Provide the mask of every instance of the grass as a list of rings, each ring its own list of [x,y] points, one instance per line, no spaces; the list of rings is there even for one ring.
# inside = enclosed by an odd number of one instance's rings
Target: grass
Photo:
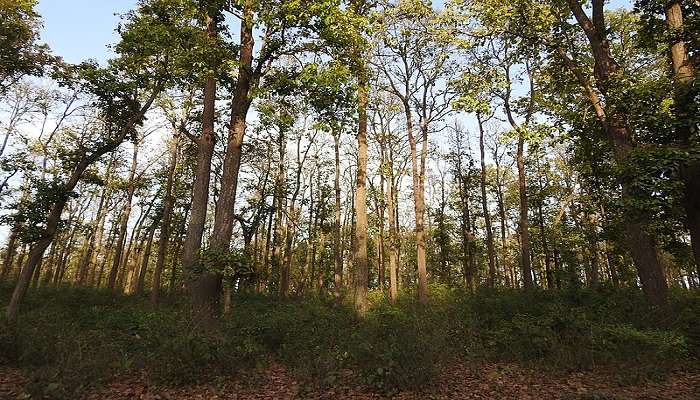
[[[515,362],[531,367],[563,371],[609,367],[634,377],[664,374],[675,368],[689,368],[700,359],[700,298],[697,293],[674,293],[671,310],[655,314],[637,291],[544,291],[486,290],[471,294],[436,286],[431,289],[431,305],[425,308],[414,302],[413,292],[404,292],[396,305],[390,305],[381,293],[372,293],[372,307],[365,317],[357,317],[350,308],[319,299],[280,300],[261,296],[237,297],[231,314],[214,334],[204,334],[190,319],[183,304],[173,302],[152,308],[145,299],[116,296],[101,290],[78,288],[41,289],[30,293],[17,324],[9,325],[0,319],[0,363],[20,368],[30,376],[32,394],[53,398],[75,398],[117,376],[143,374],[158,384],[183,384],[212,381],[219,377],[249,371],[272,358],[282,363],[308,385],[332,386],[344,371],[352,371],[357,382],[384,393],[429,385],[442,369],[455,360],[471,362]],[[0,285],[0,302],[7,303],[12,288]]]

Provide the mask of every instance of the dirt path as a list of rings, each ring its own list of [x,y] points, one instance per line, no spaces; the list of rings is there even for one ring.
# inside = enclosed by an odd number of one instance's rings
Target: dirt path
[[[340,384],[329,389],[308,391],[293,378],[282,365],[274,363],[260,373],[243,379],[222,381],[217,384],[200,385],[178,388],[168,388],[149,386],[144,379],[122,379],[90,394],[87,398],[91,400],[182,400],[187,399],[230,400],[355,399],[437,400],[448,399],[494,399],[543,400],[550,399],[573,400],[591,400],[664,399],[693,400],[700,399],[700,374],[678,372],[671,375],[666,380],[631,385],[619,383],[600,373],[582,372],[550,377],[543,373],[524,369],[515,365],[501,364],[483,365],[478,368],[456,365],[446,371],[438,381],[423,393],[405,392],[392,396],[380,395],[367,390],[346,384]],[[6,368],[0,370],[0,399],[28,399],[25,389],[27,382],[18,370]]]

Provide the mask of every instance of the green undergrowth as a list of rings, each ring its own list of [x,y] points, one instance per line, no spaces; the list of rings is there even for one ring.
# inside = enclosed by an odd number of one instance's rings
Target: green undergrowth
[[[432,286],[430,306],[417,305],[410,290],[403,293],[396,305],[391,305],[380,292],[371,293],[371,309],[361,318],[349,308],[324,299],[295,299],[283,301],[261,296],[235,297],[231,315],[223,320],[215,333],[205,333],[193,322],[183,304],[171,301],[154,308],[144,299],[117,296],[105,291],[81,288],[40,289],[29,294],[18,323],[10,325],[0,319],[0,364],[19,368],[29,376],[31,392],[48,398],[77,398],[94,387],[121,376],[142,376],[156,384],[175,385],[216,381],[222,377],[255,370],[271,359],[285,364],[307,387],[332,386],[349,375],[360,384],[383,393],[428,387],[436,376],[452,362],[513,362],[529,367],[564,371],[603,368],[639,378],[662,375],[677,368],[689,368],[700,359],[700,298],[697,293],[674,293],[670,308],[662,311],[651,309],[637,291],[546,291],[486,290],[473,294]],[[7,286],[0,286],[0,301],[6,305],[12,289]]]

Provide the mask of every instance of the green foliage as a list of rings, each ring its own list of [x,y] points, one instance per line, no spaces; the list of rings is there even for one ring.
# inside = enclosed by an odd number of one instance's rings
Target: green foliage
[[[5,91],[22,77],[26,75],[42,75],[44,66],[51,60],[47,47],[36,43],[39,36],[40,21],[39,16],[34,9],[37,0],[0,0],[0,95],[4,95]]]
[[[224,42],[221,34],[215,38],[208,37],[206,31],[206,8],[203,2],[192,0],[141,0],[137,9],[126,14],[118,29],[121,39],[116,48],[119,58],[114,64],[129,71],[133,77],[144,83],[149,83],[149,76],[155,76],[170,83],[199,83],[209,76],[220,76],[224,74],[224,69],[232,67],[233,59],[237,52],[237,48]],[[224,30],[221,22],[223,17],[219,12],[213,11],[218,31]],[[214,9],[219,9],[221,5],[209,4]],[[215,0],[207,3],[221,3]]]
[[[13,328],[0,321],[0,362],[20,367],[32,380],[31,392],[51,398],[71,398],[107,381],[112,377],[144,373],[154,384],[184,384],[209,381],[251,368],[271,358],[282,362],[307,385],[333,385],[346,377],[345,371],[353,371],[353,380],[388,395],[400,389],[428,387],[437,373],[451,362],[513,361],[537,368],[565,370],[599,367],[619,367],[620,372],[633,378],[666,373],[673,368],[692,365],[700,354],[700,331],[696,323],[700,297],[686,293],[673,296],[673,313],[654,317],[639,292],[597,292],[577,290],[554,292],[482,291],[471,295],[442,286],[433,286],[430,307],[415,304],[415,293],[403,292],[394,307],[378,292],[372,295],[376,304],[360,319],[351,309],[317,300],[287,301],[252,296],[234,298],[233,312],[212,334],[203,334],[190,319],[185,307],[174,303],[155,308],[136,298],[115,297],[110,293],[88,289],[47,289],[30,293],[27,310]],[[9,286],[0,286],[0,297],[4,302],[11,292]]]
[[[233,281],[240,278],[251,280],[255,277],[255,272],[252,268],[252,260],[246,255],[241,252],[231,251],[216,251],[213,249],[208,249],[200,252],[197,263],[194,269],[191,273],[196,274],[200,274],[206,271],[210,273],[221,274],[227,280]]]
[[[685,325],[680,320],[656,322],[644,310],[648,309],[638,293],[626,292],[614,292],[601,294],[575,289],[562,293],[523,293],[511,292],[498,295],[483,293],[471,298],[467,307],[473,311],[469,331],[473,336],[472,348],[473,354],[497,360],[510,360],[538,364],[545,360],[550,367],[555,369],[588,368],[600,365],[625,365],[639,374],[662,372],[686,360],[689,351],[697,357],[698,347],[689,346],[688,336],[695,329],[690,325]]]
[[[130,374],[146,370],[150,379],[160,383],[183,384],[196,382],[207,379],[214,374],[231,374],[238,368],[252,365],[261,355],[258,348],[251,345],[247,338],[236,335],[206,336],[180,307],[170,306],[153,309],[140,300],[113,296],[109,293],[92,289],[67,289],[63,288],[30,295],[26,301],[33,311],[23,316],[19,324],[11,326],[0,320],[0,353],[4,361],[30,370],[34,382],[30,388],[33,393],[51,398],[73,398],[93,386],[101,384],[115,374]],[[3,302],[10,289],[3,286]]]

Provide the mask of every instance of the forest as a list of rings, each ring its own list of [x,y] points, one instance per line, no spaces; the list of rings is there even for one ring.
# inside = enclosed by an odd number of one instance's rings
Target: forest
[[[700,3],[696,0],[445,0],[136,0],[131,10],[119,14],[107,61],[85,51],[83,62],[71,63],[46,43],[39,6],[50,0],[0,0],[0,398],[17,399],[391,399],[700,399],[700,78]]]

